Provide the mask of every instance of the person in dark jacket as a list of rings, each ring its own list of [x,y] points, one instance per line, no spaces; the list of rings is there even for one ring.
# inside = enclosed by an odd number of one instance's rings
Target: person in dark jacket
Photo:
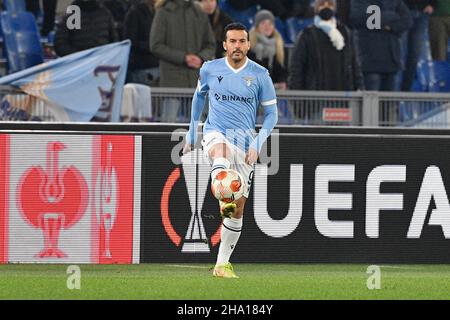
[[[116,32],[113,17],[109,10],[101,5],[95,0],[75,0],[72,4],[80,7],[81,23],[81,28],[70,30],[67,26],[67,20],[69,16],[66,16],[58,26],[55,37],[55,51],[59,56],[63,56],[84,50],[118,41],[118,36]]]
[[[412,28],[405,33],[402,40],[406,56],[406,63],[401,86],[401,91],[410,91],[413,83],[415,79],[418,61],[424,48],[424,40],[427,30],[427,26],[429,22],[429,17],[433,12],[436,4],[436,0],[403,0],[410,10],[413,21]]]
[[[358,44],[361,60],[362,69],[366,90],[383,91],[391,91],[395,90],[395,79],[396,75],[403,67],[401,56],[401,34],[411,28],[412,24],[412,18],[408,8],[402,0],[359,0],[357,1],[351,1],[350,20],[353,27],[357,32]],[[380,29],[376,29],[376,23],[374,29],[369,29],[367,24],[371,15],[367,13],[367,8],[372,5],[377,5],[381,10]]]
[[[115,28],[120,40],[122,40],[124,35],[123,33],[124,23],[127,12],[131,9],[129,5],[129,2],[125,0],[103,0],[102,3],[106,8],[108,8],[112,15],[115,23]]]
[[[353,38],[350,29],[335,19],[336,5],[335,0],[315,0],[315,15],[314,25],[308,27],[300,33],[295,44],[290,58],[288,83],[289,89],[296,90],[318,90],[341,91],[351,91],[364,89],[363,81],[357,53],[353,42]]]
[[[50,32],[54,30],[55,24],[55,20],[57,4],[57,0],[43,0],[43,22],[41,32],[41,36],[47,36]],[[40,2],[37,0],[26,0],[26,9],[31,12],[37,17],[40,10]]]
[[[336,0],[337,7],[336,14],[338,20],[342,23],[351,28],[350,21],[349,23],[350,5],[350,1],[348,0]]]
[[[130,39],[132,43],[131,46],[130,58],[128,72],[128,81],[131,82],[155,86],[159,77],[159,60],[150,52],[150,32],[155,12],[154,4],[155,0],[144,0],[144,1],[132,7],[127,14],[125,18],[124,29],[124,35],[125,39]]]
[[[285,65],[285,61],[284,42],[282,37],[275,27],[275,17],[269,10],[260,10],[255,17],[255,24],[249,33],[251,48],[247,57],[268,69],[270,75],[276,89],[285,90],[287,87],[287,71]]]
[[[312,6],[311,5],[311,0],[282,0],[281,2],[284,6],[284,7],[287,12],[287,17],[309,18],[314,16],[314,11]]]
[[[216,41],[216,49],[215,58],[222,58],[224,55],[223,40],[224,38],[223,31],[225,27],[233,22],[232,18],[227,14],[220,9],[217,4],[217,0],[199,0],[202,10],[208,15],[209,19]]]

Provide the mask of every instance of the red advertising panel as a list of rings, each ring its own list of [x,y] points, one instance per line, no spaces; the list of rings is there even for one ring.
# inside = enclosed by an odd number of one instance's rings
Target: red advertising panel
[[[135,205],[135,195],[140,192],[140,186],[135,187],[136,169],[140,175],[140,159],[135,158],[136,146],[140,147],[140,137],[116,135],[115,136],[23,134],[4,136],[0,143],[4,150],[1,155],[8,154],[9,164],[5,160],[5,155],[0,162],[0,176],[4,176],[0,201],[3,205],[1,222],[8,237],[8,243],[1,254],[3,262],[52,263],[132,263],[140,260],[135,256],[139,251],[135,248],[140,242],[134,238],[134,223],[140,215],[140,208]],[[4,209],[9,202],[8,212]],[[5,142],[8,137],[8,147]]]
[[[7,135],[0,134],[0,263],[7,263],[7,239],[8,235],[7,230],[7,212],[8,208],[7,195],[7,191],[8,183],[6,169],[7,171],[8,155],[8,148],[7,143],[8,139]]]
[[[127,155],[135,155],[134,137],[112,136],[102,136],[95,139],[99,151],[94,154],[93,182],[94,186],[93,226],[93,260],[103,264],[114,263],[132,263],[133,245],[133,205],[134,183],[134,164]]]
[[[324,108],[323,111],[323,121],[330,122],[351,122],[352,120],[352,109],[346,108]]]

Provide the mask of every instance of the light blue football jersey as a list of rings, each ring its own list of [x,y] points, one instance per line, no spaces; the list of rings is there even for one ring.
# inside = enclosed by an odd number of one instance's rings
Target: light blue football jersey
[[[200,77],[197,89],[201,94],[205,95],[209,92],[209,110],[207,119],[204,125],[203,133],[206,134],[214,131],[222,133],[230,142],[236,145],[243,150],[247,151],[249,145],[253,140],[256,134],[255,128],[257,112],[260,105],[264,107],[276,105],[277,101],[274,86],[267,69],[247,58],[246,63],[239,69],[233,69],[225,57],[204,63],[200,71]]]

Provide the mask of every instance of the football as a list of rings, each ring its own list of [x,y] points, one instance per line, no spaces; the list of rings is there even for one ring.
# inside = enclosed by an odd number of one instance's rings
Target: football
[[[218,200],[226,202],[233,202],[237,200],[242,197],[244,189],[243,187],[244,183],[242,176],[236,171],[231,169],[223,170],[218,173],[213,180],[211,184],[211,190],[213,194]]]

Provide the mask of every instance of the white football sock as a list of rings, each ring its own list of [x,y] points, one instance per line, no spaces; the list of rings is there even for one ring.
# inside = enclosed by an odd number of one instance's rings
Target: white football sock
[[[231,255],[234,250],[236,246],[240,236],[243,223],[243,218],[238,219],[234,218],[227,218],[223,220],[223,224],[221,230],[221,241],[218,254],[216,265],[222,265],[228,263]]]
[[[211,170],[211,180],[213,180],[219,172],[223,170],[228,169],[231,167],[231,164],[229,160],[225,158],[218,158],[214,159]]]

